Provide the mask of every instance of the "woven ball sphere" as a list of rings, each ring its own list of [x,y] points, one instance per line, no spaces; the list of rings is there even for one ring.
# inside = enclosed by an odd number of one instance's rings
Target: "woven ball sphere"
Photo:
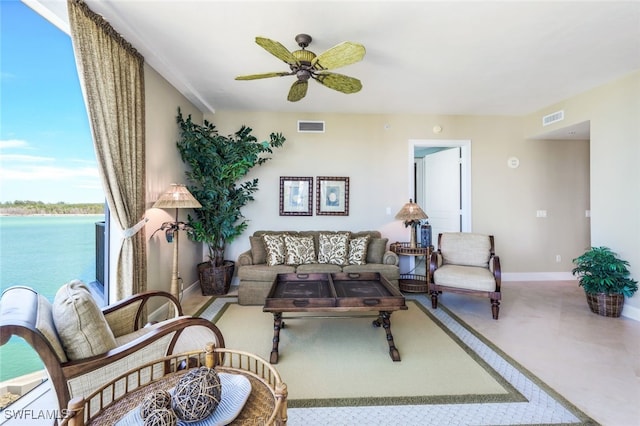
[[[150,414],[152,412],[158,409],[164,408],[169,409],[171,408],[171,395],[167,391],[163,390],[159,390],[150,394],[146,396],[141,405],[140,412],[142,419],[146,419]]]
[[[144,419],[144,426],[176,426],[178,422],[177,417],[173,410],[165,408],[161,408],[153,411]]]
[[[204,367],[200,367],[185,374],[179,381],[175,388],[172,399],[172,407],[179,419],[186,421],[196,421],[204,419],[213,413],[217,407],[221,399],[221,385],[219,377],[216,370]]]

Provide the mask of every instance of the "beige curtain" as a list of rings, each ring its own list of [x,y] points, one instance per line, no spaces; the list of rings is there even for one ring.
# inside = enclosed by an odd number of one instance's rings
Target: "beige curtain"
[[[111,302],[146,290],[146,246],[143,232],[137,232],[144,226],[145,200],[145,183],[144,58],[110,26],[103,18],[91,11],[82,0],[68,0],[68,9],[72,41],[82,88],[88,111],[100,173],[109,208],[114,219],[121,227],[120,253],[117,260],[117,275],[109,280]]]

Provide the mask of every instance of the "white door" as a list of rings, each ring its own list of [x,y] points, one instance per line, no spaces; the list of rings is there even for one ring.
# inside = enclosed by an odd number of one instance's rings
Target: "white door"
[[[421,206],[428,216],[428,220],[432,227],[432,244],[437,250],[437,235],[442,232],[461,232],[461,216],[461,147],[454,147],[426,155],[423,159],[424,189],[424,200]]]

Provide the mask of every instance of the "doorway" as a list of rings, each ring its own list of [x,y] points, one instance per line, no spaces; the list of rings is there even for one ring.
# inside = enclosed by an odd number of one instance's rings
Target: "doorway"
[[[410,182],[409,194],[414,194],[414,199],[429,216],[428,220],[432,228],[432,244],[437,250],[437,235],[442,232],[471,232],[471,140],[410,140],[409,158]]]

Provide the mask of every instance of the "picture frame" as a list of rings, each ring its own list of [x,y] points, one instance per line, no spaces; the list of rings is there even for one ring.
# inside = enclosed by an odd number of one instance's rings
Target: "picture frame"
[[[290,177],[285,176],[280,177],[279,206],[279,212],[280,216],[311,216],[313,213],[313,177]]]
[[[349,177],[337,177],[322,176],[317,177],[316,190],[316,215],[324,215],[345,216],[349,216]]]

